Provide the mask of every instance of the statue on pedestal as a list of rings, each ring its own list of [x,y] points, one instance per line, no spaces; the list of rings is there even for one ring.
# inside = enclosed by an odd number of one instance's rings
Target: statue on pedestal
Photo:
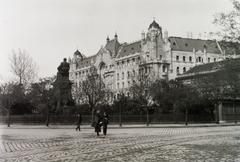
[[[69,70],[70,68],[69,63],[68,63],[66,58],[64,58],[60,65],[59,65],[57,69],[58,71],[57,76],[57,80],[68,80],[69,78]]]
[[[68,106],[73,105],[74,105],[74,102],[72,98],[71,90],[71,86],[72,84],[70,80],[69,79],[69,68],[70,70],[69,62],[68,64],[66,57],[65,59],[64,57],[63,62],[61,62],[57,69],[58,70],[57,75],[56,81],[55,81],[54,85],[56,88],[56,94],[58,99],[57,104],[57,110],[64,109],[68,109]]]

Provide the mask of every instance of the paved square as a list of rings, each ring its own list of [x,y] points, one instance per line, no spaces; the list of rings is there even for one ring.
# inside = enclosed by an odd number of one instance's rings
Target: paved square
[[[0,147],[0,162],[7,161],[30,161],[34,162],[51,161],[76,161],[83,162],[88,161],[107,162],[130,161],[135,162],[158,161],[187,162],[198,161],[213,162],[240,161],[240,126],[217,127],[177,128],[129,128],[109,129],[107,136],[101,134],[98,138],[92,128],[83,128],[80,132],[75,130],[73,125],[72,129],[52,129],[36,126],[36,128],[23,129],[11,128],[4,128],[0,129],[1,136]]]

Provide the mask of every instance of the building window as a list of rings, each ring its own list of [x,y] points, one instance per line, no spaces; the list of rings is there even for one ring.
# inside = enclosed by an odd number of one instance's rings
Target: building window
[[[124,82],[122,82],[122,88],[124,88]]]
[[[162,60],[162,56],[161,54],[159,59]]]
[[[208,63],[210,63],[210,58],[208,58]]]
[[[131,78],[130,77],[130,72],[128,70],[127,75],[127,79]]]
[[[117,80],[119,80],[119,73],[117,73]]]
[[[164,65],[163,68],[162,72],[165,72],[166,69]]]
[[[216,58],[214,58],[214,62],[216,62]]]
[[[117,89],[119,89],[119,83],[117,83]]]
[[[78,73],[75,73],[76,79],[78,75],[76,74]]]
[[[183,56],[183,60],[185,63],[185,56]]]
[[[176,73],[179,74],[179,67],[176,68]]]
[[[138,64],[140,64],[140,57],[138,57]]]
[[[135,76],[135,70],[133,70],[133,76]]]
[[[186,67],[183,67],[183,73],[187,72],[186,71]]]
[[[196,61],[197,62],[202,62],[202,61],[201,57],[198,57]]]
[[[192,62],[192,57],[190,55],[189,60],[189,62]]]
[[[179,56],[176,56],[176,61],[179,61]]]
[[[124,78],[124,72],[122,72],[122,81]]]

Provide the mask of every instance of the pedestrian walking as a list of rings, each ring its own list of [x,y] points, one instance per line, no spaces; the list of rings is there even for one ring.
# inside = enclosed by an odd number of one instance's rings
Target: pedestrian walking
[[[77,121],[77,126],[76,131],[79,129],[80,132],[80,125],[82,120],[81,116],[82,115],[78,113],[77,119],[76,123]]]
[[[106,112],[104,112],[103,117],[103,134],[106,135],[107,133],[107,126],[109,123],[109,118]]]
[[[101,132],[102,118],[100,114],[100,112],[101,111],[97,110],[96,115],[94,117],[94,122],[93,120],[94,124],[93,124],[95,128],[95,132],[97,133],[97,136],[99,136],[99,132]]]

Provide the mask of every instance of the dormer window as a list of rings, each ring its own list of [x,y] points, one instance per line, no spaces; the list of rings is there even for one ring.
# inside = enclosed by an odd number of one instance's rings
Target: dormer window
[[[173,41],[173,45],[176,45],[175,41],[174,43]]]
[[[133,46],[132,49],[133,50],[134,50]]]
[[[126,51],[127,50],[124,50],[124,54]]]
[[[186,46],[188,46],[187,42],[185,45]]]

